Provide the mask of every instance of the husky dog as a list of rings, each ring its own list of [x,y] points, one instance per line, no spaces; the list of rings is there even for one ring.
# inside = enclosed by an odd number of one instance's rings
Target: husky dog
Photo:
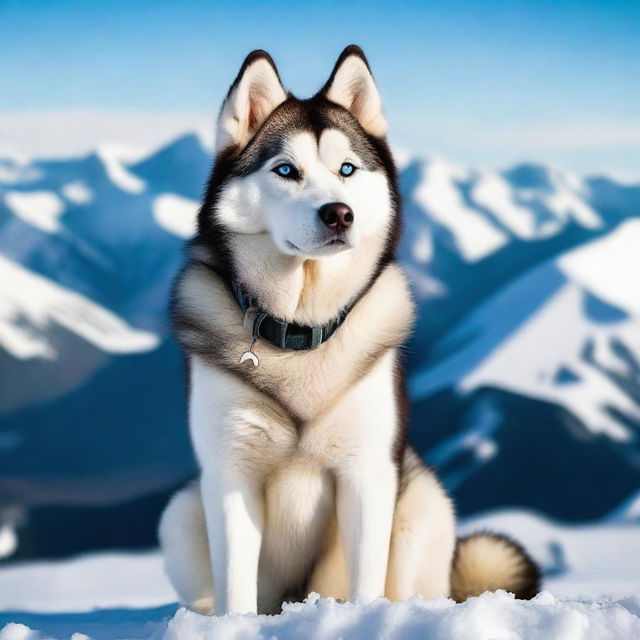
[[[168,573],[184,605],[203,613],[278,612],[284,600],[300,599],[310,592],[345,600],[449,596],[458,600],[500,587],[526,599],[535,595],[539,582],[537,569],[520,546],[501,536],[481,534],[456,542],[452,503],[432,471],[425,467],[406,442],[407,414],[400,350],[412,327],[414,310],[406,280],[393,258],[400,227],[400,199],[379,93],[362,50],[352,45],[342,52],[326,85],[311,99],[299,100],[284,89],[272,58],[262,50],[248,55],[221,108],[216,138],[217,152],[187,264],[176,282],[172,316],[175,334],[187,356],[190,382],[189,422],[192,441],[202,471],[197,481],[173,496],[162,517],[159,531]]]

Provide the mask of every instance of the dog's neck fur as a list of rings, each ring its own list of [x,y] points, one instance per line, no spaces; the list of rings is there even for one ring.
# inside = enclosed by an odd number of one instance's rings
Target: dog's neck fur
[[[317,349],[296,351],[281,349],[264,340],[258,340],[253,349],[260,361],[258,368],[239,363],[239,358],[250,344],[252,317],[244,316],[234,296],[220,274],[195,262],[190,262],[181,274],[174,299],[172,315],[175,333],[184,349],[191,355],[200,355],[212,364],[245,380],[274,400],[297,422],[303,423],[322,415],[338,396],[344,393],[388,350],[398,347],[407,337],[413,322],[413,305],[405,278],[397,264],[388,264],[359,299],[334,335]],[[313,378],[314,384],[306,384]]]
[[[238,282],[257,300],[260,307],[269,314],[289,322],[306,325],[324,324],[336,318],[362,294],[382,268],[377,266],[384,246],[384,238],[373,238],[356,251],[347,251],[315,260],[286,255],[276,250],[268,234],[257,234],[236,239],[240,245],[232,253],[235,264],[235,272],[241,275]]]
[[[228,248],[233,265],[225,265],[221,256],[214,255],[204,240],[197,238],[191,247],[190,254],[194,260],[208,265],[219,273],[230,288],[234,279],[256,301],[261,309],[276,318],[302,325],[317,325],[324,324],[336,318],[359,299],[373,283],[381,271],[392,259],[391,251],[387,246],[387,234],[368,239],[355,251],[346,251],[318,259],[307,259],[297,256],[286,255],[277,250],[267,232],[253,235],[233,235],[228,238]]]

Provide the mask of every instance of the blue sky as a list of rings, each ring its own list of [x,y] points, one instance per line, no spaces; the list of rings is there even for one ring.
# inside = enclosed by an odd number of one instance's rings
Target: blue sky
[[[149,137],[156,122],[159,136],[169,134],[172,123],[207,123],[212,120],[222,97],[247,51],[264,47],[274,56],[286,85],[297,95],[309,95],[323,83],[342,47],[354,41],[365,49],[381,90],[394,142],[425,155],[442,155],[460,163],[493,166],[524,159],[546,161],[582,172],[604,171],[640,180],[640,2],[511,2],[473,1],[425,2],[270,2],[218,3],[192,0],[143,2],[112,0],[0,0],[0,139],[30,150],[50,134],[54,144],[72,146],[92,136],[123,137],[110,142],[125,143],[145,129]],[[60,141],[72,121],[81,122],[83,116],[88,124]],[[119,114],[108,127],[93,126],[111,114]]]

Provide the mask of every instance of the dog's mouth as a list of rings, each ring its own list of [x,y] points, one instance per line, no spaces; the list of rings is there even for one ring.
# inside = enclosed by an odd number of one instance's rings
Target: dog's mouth
[[[320,244],[320,248],[346,245],[346,241],[343,238],[339,237],[335,237],[330,239],[321,245]]]
[[[334,236],[314,246],[303,249],[299,247],[291,241],[286,240],[286,244],[289,249],[297,253],[304,254],[316,254],[329,253],[333,250],[340,250],[349,246],[345,238],[340,236]]]

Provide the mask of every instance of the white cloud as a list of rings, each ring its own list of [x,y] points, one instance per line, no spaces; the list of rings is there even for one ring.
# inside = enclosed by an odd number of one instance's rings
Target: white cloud
[[[409,150],[410,154],[398,153],[399,164],[405,164],[408,156],[437,154],[459,163],[490,168],[509,165],[524,160],[556,165],[583,174],[604,173],[629,182],[637,182],[640,157],[640,120],[612,122],[581,119],[562,122],[537,122],[518,125],[497,121],[483,122],[472,119],[466,121],[405,117],[401,119],[390,117],[393,140]],[[60,111],[0,111],[0,155],[26,158],[41,157],[66,157],[85,154],[98,148],[118,148],[118,156],[131,160],[142,156],[183,133],[197,131],[209,147],[212,142],[216,114],[201,112],[163,113],[143,111],[109,110],[64,110]]]
[[[572,120],[537,121],[515,124],[497,120],[483,121],[471,117],[465,121],[451,117],[437,121],[427,118],[418,119],[406,118],[395,125],[391,117],[393,141],[420,155],[442,156],[450,161],[479,168],[493,169],[523,162],[534,162],[569,170],[581,175],[606,175],[624,183],[637,184],[640,179],[640,120],[590,120],[579,116]]]
[[[67,110],[63,111],[12,111],[0,112],[0,155],[35,157],[67,157],[84,154],[101,146],[115,144],[124,146],[138,155],[142,155],[180,134],[190,131],[197,131],[209,145],[212,137],[214,117],[205,113],[162,113],[133,111],[84,110]]]
[[[476,144],[481,143],[513,149],[552,150],[581,149],[596,149],[604,147],[640,147],[640,119],[636,122],[615,123],[582,122],[545,124],[521,126],[496,126],[487,128],[467,127],[462,132],[466,142]]]

